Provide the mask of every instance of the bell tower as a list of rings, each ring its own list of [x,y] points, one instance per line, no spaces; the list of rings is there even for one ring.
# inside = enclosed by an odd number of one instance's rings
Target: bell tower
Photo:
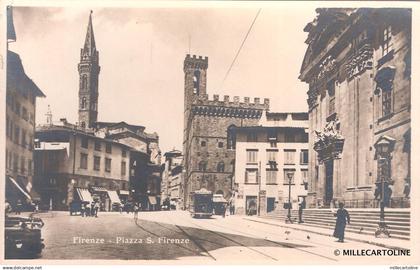
[[[80,55],[80,63],[78,64],[79,80],[79,126],[83,128],[91,128],[97,122],[98,106],[98,79],[100,70],[99,61],[99,53],[96,49],[95,41],[92,23],[92,10],[89,16],[89,20],[87,30],[84,46],[81,50]]]

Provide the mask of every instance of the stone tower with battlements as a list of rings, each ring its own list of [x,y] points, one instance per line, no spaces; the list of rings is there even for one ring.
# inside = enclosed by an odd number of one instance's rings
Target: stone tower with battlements
[[[226,199],[230,198],[233,190],[234,182],[233,177],[234,173],[235,155],[233,136],[229,136],[229,126],[252,126],[257,125],[264,111],[269,110],[269,99],[265,99],[261,103],[259,98],[255,98],[252,103],[249,97],[241,99],[236,96],[232,99],[226,95],[221,100],[219,95],[213,95],[212,100],[208,96],[206,87],[207,79],[208,57],[195,56],[187,54],[184,63],[185,84],[184,89],[184,128],[183,151],[184,155],[183,196],[185,206],[189,206],[189,196],[190,192],[204,188],[218,194],[223,194]]]
[[[80,63],[78,64],[79,80],[79,108],[78,112],[79,116],[79,126],[83,128],[91,128],[97,122],[98,108],[98,81],[100,69],[99,62],[99,53],[96,49],[95,41],[92,23],[92,12],[90,13],[84,46],[81,50],[80,57]]]

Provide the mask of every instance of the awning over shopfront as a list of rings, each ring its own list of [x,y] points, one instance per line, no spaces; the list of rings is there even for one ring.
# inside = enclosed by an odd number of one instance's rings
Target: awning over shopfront
[[[148,199],[149,199],[149,203],[152,205],[156,205],[157,203],[156,196],[149,196]]]
[[[89,203],[93,201],[93,199],[88,189],[82,188],[76,188],[77,192],[78,195],[81,201],[85,202],[89,202]]]
[[[93,192],[105,192],[109,191],[107,189],[103,187],[93,186],[92,189]]]
[[[9,176],[7,176],[7,180],[8,178],[9,180],[15,188],[17,188],[18,191],[28,199],[31,200],[31,196],[18,184],[16,180]]]
[[[121,205],[121,202],[118,195],[116,191],[107,191],[109,197],[112,203],[120,203]]]

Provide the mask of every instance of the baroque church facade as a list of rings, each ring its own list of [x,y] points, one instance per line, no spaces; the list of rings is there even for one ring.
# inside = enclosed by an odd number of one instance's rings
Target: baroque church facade
[[[411,111],[410,107],[411,85],[411,9],[361,9],[326,8],[317,10],[318,16],[304,28],[308,35],[306,42],[308,46],[302,65],[299,78],[308,84],[309,130],[309,180],[308,203],[309,207],[329,207],[342,200],[349,207],[369,208],[378,206],[382,199],[387,207],[410,207],[410,171]]]

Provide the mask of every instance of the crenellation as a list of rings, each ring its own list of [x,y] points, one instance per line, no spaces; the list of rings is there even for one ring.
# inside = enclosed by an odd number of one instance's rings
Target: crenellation
[[[242,102],[240,96],[234,96],[232,101],[229,95],[224,95],[223,100],[220,100],[220,95],[214,94],[212,99],[209,98],[208,94],[197,96],[192,98],[192,104],[198,105],[211,106],[216,106],[238,108],[252,108],[260,110],[269,110],[269,98],[264,98],[261,104],[261,98],[254,98],[254,102],[251,102],[250,97],[244,97]]]
[[[240,97],[238,96],[234,96],[234,104],[239,105],[240,99]]]

